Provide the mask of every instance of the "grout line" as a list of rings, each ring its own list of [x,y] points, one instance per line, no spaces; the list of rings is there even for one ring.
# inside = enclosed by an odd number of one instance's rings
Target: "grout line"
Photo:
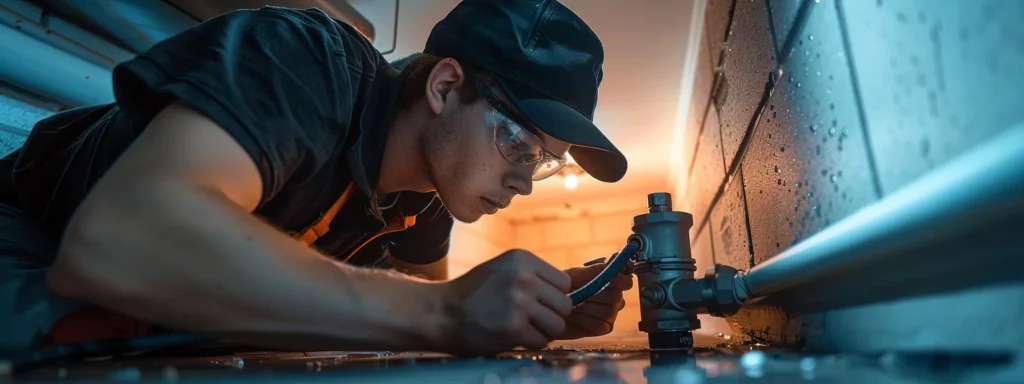
[[[772,11],[771,7],[771,3],[775,1],[781,1],[779,0],[765,0],[765,9],[767,17],[768,27],[769,32],[772,43],[774,55],[777,58],[781,57],[781,54],[776,36],[777,34]],[[775,62],[779,62],[778,58]]]
[[[706,229],[708,230],[708,235],[710,246],[712,258],[712,265],[717,264],[717,256],[715,251],[714,242],[713,226],[709,225]],[[691,258],[692,256],[692,246],[691,248]]]
[[[689,181],[693,179],[691,179],[693,170],[695,166],[697,158],[697,154],[700,148],[701,139],[704,133],[704,129],[707,122],[708,112],[712,106],[709,101],[709,104],[705,106],[704,112],[704,116],[702,119],[703,122],[699,128],[693,154],[690,163],[689,167],[687,171],[687,188],[688,190],[690,185]]]
[[[791,55],[797,40],[804,30],[812,8],[816,2],[813,2],[809,0],[803,0],[795,16],[791,30],[789,32],[788,36],[785,37],[783,46],[777,58],[776,70],[785,67],[781,64],[785,61],[782,57],[784,54],[787,59]]]
[[[755,110],[755,114],[748,126],[731,165],[726,170],[726,177],[723,183],[721,183],[705,215],[701,220],[701,230],[709,219],[712,211],[724,194],[725,189],[737,173],[741,166],[746,153],[761,116],[773,93],[775,86],[775,80],[773,73],[769,73],[768,77],[762,97]]]
[[[867,158],[872,177],[877,200],[883,198],[883,192],[875,154],[870,137],[868,122],[866,118],[865,108],[855,65],[853,58],[847,22],[845,15],[842,9],[842,0],[836,0],[835,4],[840,32],[842,37],[844,48],[844,52],[850,73],[851,85],[857,105],[858,116],[861,121],[862,133],[864,137],[866,150],[868,155]]]
[[[727,186],[739,171],[746,153],[761,117],[773,94],[776,82],[776,74],[785,60],[781,57],[776,57],[775,66],[768,74],[768,79],[761,99],[750,122],[731,164],[726,168],[726,176],[724,181],[720,186],[707,211],[705,217],[701,219],[701,230],[709,219],[712,211],[722,197]],[[791,51],[796,37],[804,30],[813,2],[808,0],[803,0],[784,48],[786,52]],[[732,23],[730,19],[730,29]]]
[[[747,231],[749,267],[750,269],[754,268],[755,264],[751,224],[750,223],[749,207],[747,203],[745,184],[745,178],[741,168],[740,171],[740,185],[744,209],[744,218]]]

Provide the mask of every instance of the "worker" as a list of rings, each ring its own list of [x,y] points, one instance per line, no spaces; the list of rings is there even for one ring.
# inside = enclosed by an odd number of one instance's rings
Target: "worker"
[[[421,53],[395,68],[353,27],[316,10],[273,7],[231,12],[206,21],[165,40],[113,69],[114,103],[71,109],[38,122],[21,149],[3,159],[4,186],[0,223],[0,350],[19,350],[53,344],[138,336],[170,331],[189,332],[269,348],[316,350],[421,350],[463,355],[490,354],[519,347],[541,348],[554,341],[609,334],[633,280],[623,274],[585,304],[573,308],[568,293],[595,277],[604,263],[560,270],[528,251],[516,249],[499,254],[453,279],[445,268],[454,219],[470,224],[509,205],[514,196],[531,194],[533,182],[554,175],[571,156],[596,179],[615,183],[626,173],[626,159],[593,123],[604,52],[597,35],[573,11],[552,0],[463,0],[433,28]]]

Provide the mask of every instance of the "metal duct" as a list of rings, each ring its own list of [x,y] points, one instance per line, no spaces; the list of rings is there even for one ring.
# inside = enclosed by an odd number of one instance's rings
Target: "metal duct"
[[[10,84],[27,91],[72,106],[107,103],[114,101],[111,83],[111,70],[116,64],[133,56],[130,52],[119,48],[58,18],[48,16],[39,7],[19,0],[0,0],[0,52],[5,52],[0,58],[0,81]]]
[[[128,48],[135,53],[142,53],[157,43],[197,24],[198,20],[161,0],[35,0],[35,2],[64,17],[79,23],[91,31],[103,36],[109,40]]]
[[[817,311],[1006,282],[1024,280],[1024,129],[1023,122],[918,179],[913,183],[816,234],[751,270],[745,278],[752,296],[764,296],[794,311]]]
[[[278,6],[301,9],[316,8],[324,12],[331,17],[356,27],[372,43],[375,39],[375,29],[372,23],[344,0],[164,0],[196,18],[204,20],[238,9],[255,9],[265,6]]]

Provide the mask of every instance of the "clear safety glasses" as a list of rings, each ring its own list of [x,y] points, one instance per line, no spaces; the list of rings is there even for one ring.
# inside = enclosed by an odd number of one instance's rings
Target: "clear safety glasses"
[[[485,115],[485,122],[494,130],[494,140],[498,150],[509,163],[522,166],[533,167],[532,180],[537,181],[542,180],[555,174],[565,166],[567,161],[566,157],[555,154],[544,146],[540,138],[509,117],[508,109],[503,102],[494,95],[482,82],[478,82],[481,93],[486,97],[493,108]]]

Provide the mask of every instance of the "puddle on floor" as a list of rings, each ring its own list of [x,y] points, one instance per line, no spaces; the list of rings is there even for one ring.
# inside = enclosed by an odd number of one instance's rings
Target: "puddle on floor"
[[[12,379],[29,381],[44,380],[191,381],[310,381],[347,379],[381,381],[427,380],[431,382],[538,383],[580,382],[639,383],[667,382],[676,383],[704,383],[756,379],[760,382],[908,383],[941,381],[972,382],[992,382],[1016,377],[1014,354],[993,352],[889,353],[866,355],[819,355],[776,349],[762,344],[701,346],[688,355],[655,353],[628,345],[621,349],[606,344],[574,348],[562,346],[541,350],[516,350],[488,358],[455,358],[444,354],[413,352],[321,352],[309,353],[247,352],[213,355],[218,350],[194,351],[189,354],[179,351],[174,355],[120,357],[65,364],[53,364],[20,373]]]

